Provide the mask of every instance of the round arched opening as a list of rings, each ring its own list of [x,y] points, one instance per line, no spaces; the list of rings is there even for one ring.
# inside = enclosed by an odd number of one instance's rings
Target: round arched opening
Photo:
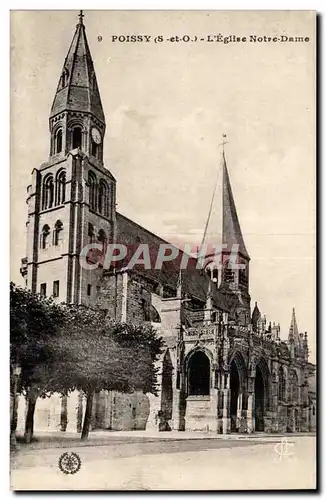
[[[82,131],[81,127],[77,127],[79,126],[75,127],[74,127],[72,131],[72,149],[81,148],[82,142]]]
[[[196,396],[201,395],[210,395],[210,362],[206,354],[202,351],[198,351],[192,355],[189,361],[188,370],[188,395],[192,395]]]

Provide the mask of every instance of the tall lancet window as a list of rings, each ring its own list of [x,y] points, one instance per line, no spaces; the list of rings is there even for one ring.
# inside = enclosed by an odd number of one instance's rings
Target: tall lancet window
[[[235,282],[234,281],[235,276],[234,273],[234,266],[232,261],[230,260],[226,260],[223,267],[223,274],[224,282],[229,283]]]
[[[81,148],[82,144],[82,131],[81,127],[74,127],[72,131],[72,149]]]
[[[108,215],[108,187],[105,181],[101,180],[99,186],[99,192],[98,209],[99,213],[107,217]]]
[[[96,211],[97,207],[97,181],[96,177],[94,173],[90,171],[88,175],[89,196],[89,205],[91,209]]]
[[[41,249],[46,249],[48,246],[49,241],[50,227],[46,224],[45,224],[42,229],[40,237],[40,245]]]
[[[291,392],[292,402],[299,402],[299,382],[297,374],[294,370],[292,373],[291,380]]]
[[[59,173],[56,180],[56,204],[59,205],[64,203],[65,202],[66,194],[66,174],[63,170],[59,172]]]
[[[240,264],[239,269],[239,284],[245,287],[248,285],[248,270],[247,265],[244,259],[241,259],[239,263]]]
[[[45,210],[52,207],[54,203],[54,183],[52,173],[44,178],[43,184],[42,197],[42,210]]]
[[[279,401],[284,402],[286,401],[286,382],[285,375],[282,365],[279,370],[278,392],[278,397]]]
[[[62,221],[58,220],[57,220],[55,224],[55,226],[53,234],[53,245],[55,246],[59,245],[60,242],[62,238],[61,237],[63,229],[63,225]]]
[[[61,152],[62,150],[62,129],[60,129],[56,132],[55,139],[55,154],[57,154]]]
[[[103,252],[105,253],[107,244],[107,237],[105,231],[102,229],[100,229],[98,233],[98,241],[102,243],[103,248]]]

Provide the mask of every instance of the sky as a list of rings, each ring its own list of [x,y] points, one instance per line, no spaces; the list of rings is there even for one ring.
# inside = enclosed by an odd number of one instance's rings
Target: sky
[[[198,245],[201,241],[216,177],[218,184],[209,230],[210,239],[217,238],[221,229],[220,156],[222,132],[227,135],[226,158],[235,201],[246,247],[250,256],[250,291],[253,307],[255,300],[267,320],[281,324],[281,338],[287,338],[293,307],[295,307],[299,330],[308,332],[311,360],[315,360],[316,343],[315,198],[315,15],[307,11],[142,11],[85,11],[84,23],[99,85],[107,127],[104,142],[104,162],[117,180],[117,210],[172,243]],[[50,144],[48,118],[60,74],[78,19],[76,11],[15,11],[11,17],[11,280],[22,283],[19,271],[20,259],[25,256],[26,190],[32,170],[48,159]],[[186,35],[206,38],[220,33],[224,36],[301,36],[311,38],[307,43],[272,43],[170,42],[155,43],[153,38],[160,35],[165,38]],[[112,42],[112,35],[151,35],[151,42]]]

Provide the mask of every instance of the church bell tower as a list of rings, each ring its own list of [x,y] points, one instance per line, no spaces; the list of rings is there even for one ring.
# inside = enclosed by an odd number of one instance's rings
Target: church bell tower
[[[80,11],[74,35],[62,68],[50,113],[49,121],[50,143],[48,161],[32,171],[32,183],[27,189],[28,196],[27,247],[26,256],[22,261],[21,271],[28,288],[43,295],[52,296],[60,302],[93,304],[96,300],[96,291],[102,271],[100,266],[96,269],[86,269],[80,265],[80,253],[88,243],[97,243],[101,246],[104,254],[107,244],[113,242],[115,235],[115,215],[116,183],[114,178],[104,166],[103,157],[103,144],[105,133],[105,119],[93,62],[88,44],[82,11]],[[88,256],[91,264],[93,256]]]

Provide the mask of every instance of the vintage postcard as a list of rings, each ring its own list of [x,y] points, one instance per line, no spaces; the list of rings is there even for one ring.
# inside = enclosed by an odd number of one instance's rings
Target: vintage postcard
[[[312,11],[100,11],[11,11],[11,265],[10,310],[10,395],[11,489],[16,490],[175,490],[316,490],[316,112],[316,13]]]

